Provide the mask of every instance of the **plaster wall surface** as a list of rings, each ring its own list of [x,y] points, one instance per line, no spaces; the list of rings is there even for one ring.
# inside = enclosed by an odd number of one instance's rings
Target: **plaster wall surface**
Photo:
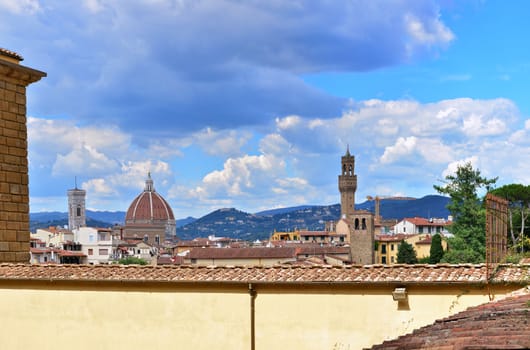
[[[247,285],[230,286],[166,287],[147,284],[143,287],[131,287],[125,282],[117,282],[111,288],[101,285],[72,284],[64,286],[53,284],[0,286],[0,313],[5,321],[0,329],[1,348],[16,349],[32,348],[38,343],[40,349],[87,349],[160,349],[164,348],[215,349],[251,349],[251,300]],[[485,287],[431,287],[408,286],[408,305],[404,306],[393,300],[391,293],[394,287],[311,286],[303,285],[284,287],[277,285],[255,285],[257,294],[254,300],[255,329],[255,350],[274,349],[361,349],[401,335],[472,306],[489,301]],[[515,287],[496,287],[494,292],[497,298],[516,288]]]
[[[314,350],[327,349],[331,350],[362,349],[411,332],[415,329],[432,323],[436,320],[464,310],[469,307],[488,302],[489,298],[486,291],[482,289],[458,288],[424,288],[408,288],[408,307],[393,300],[391,293],[393,289],[347,290],[329,291],[324,293],[316,291],[303,293],[285,293],[259,291],[256,300],[256,350],[277,349],[295,349]],[[506,294],[508,290],[499,289],[496,294],[497,298]]]
[[[38,349],[114,349],[169,349],[182,348],[202,350],[200,349],[249,349],[249,295],[241,293],[210,293],[206,291],[196,292],[120,291],[84,290],[80,288],[65,290],[41,289],[0,289],[0,313],[5,321],[0,329],[1,349],[27,349],[34,348],[38,345]]]

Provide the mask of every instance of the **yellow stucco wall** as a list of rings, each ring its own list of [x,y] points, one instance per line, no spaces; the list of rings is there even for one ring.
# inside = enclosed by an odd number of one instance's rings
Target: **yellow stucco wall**
[[[0,329],[1,349],[99,349],[174,349],[178,348],[193,349],[249,349],[250,335],[249,296],[245,293],[211,293],[206,290],[192,291],[115,291],[88,290],[78,289],[61,290],[33,289],[0,289],[0,314],[3,321]]]
[[[28,349],[38,345],[39,349],[173,349],[177,348],[200,349],[251,349],[250,296],[247,285],[184,286],[146,285],[141,288],[123,282],[114,284],[110,288],[105,284],[54,284],[0,285],[0,313],[4,321],[0,330],[2,349]],[[256,285],[255,312],[255,350],[279,349],[330,350],[360,349],[409,332],[416,328],[429,324],[438,319],[488,301],[488,296],[484,287],[408,287],[409,307],[399,307],[390,294],[394,287],[360,287],[327,285],[315,287],[307,284],[287,287],[276,285]],[[496,288],[495,292],[498,297],[519,286]]]

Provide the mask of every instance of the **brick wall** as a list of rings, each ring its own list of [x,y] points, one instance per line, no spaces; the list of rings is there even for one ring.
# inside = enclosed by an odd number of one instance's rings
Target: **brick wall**
[[[0,262],[29,262],[29,201],[28,178],[27,139],[26,110],[26,87],[30,84],[37,81],[47,74],[20,65],[14,60],[12,52],[0,49]]]

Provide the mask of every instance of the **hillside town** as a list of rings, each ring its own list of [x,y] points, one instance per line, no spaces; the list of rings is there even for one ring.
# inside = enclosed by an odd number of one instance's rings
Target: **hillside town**
[[[204,266],[248,265],[271,266],[278,264],[328,265],[367,264],[398,264],[398,251],[402,241],[412,245],[417,258],[424,261],[429,258],[433,235],[441,236],[443,249],[447,249],[446,237],[450,235],[448,228],[451,223],[450,218],[404,218],[400,220],[383,218],[379,213],[380,198],[376,199],[375,213],[354,209],[356,177],[353,166],[355,161],[348,148],[341,161],[343,172],[339,177],[342,217],[325,223],[325,230],[315,231],[296,229],[288,232],[274,231],[268,240],[248,241],[215,236],[199,237],[192,240],[180,240],[176,234],[175,218],[171,207],[161,194],[156,191],[151,174],[147,174],[144,190],[131,202],[126,214],[125,224],[106,228],[86,227],[86,191],[78,188],[68,190],[68,226],[36,230],[31,236],[30,261],[35,264],[65,263],[70,264],[106,264],[132,260],[148,264],[184,264]],[[358,232],[370,238],[358,242],[353,238]]]

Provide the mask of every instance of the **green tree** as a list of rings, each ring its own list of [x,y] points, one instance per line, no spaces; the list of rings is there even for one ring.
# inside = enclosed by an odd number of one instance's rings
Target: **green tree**
[[[432,238],[430,249],[429,263],[432,264],[436,264],[440,262],[443,257],[444,253],[442,244],[442,240],[440,234],[436,233]]]
[[[530,214],[530,186],[526,186],[521,184],[509,184],[493,190],[490,192],[495,195],[503,198],[509,201],[508,214],[508,225],[509,237],[511,240],[511,246],[524,252],[525,232],[528,228],[526,224]]]
[[[397,257],[397,263],[404,264],[416,264],[418,261],[417,257],[416,252],[413,246],[405,241],[402,241],[398,248]]]
[[[147,265],[147,261],[141,258],[133,257],[135,256],[132,256],[124,258],[118,260],[118,262],[119,264],[128,265],[132,264]]]
[[[439,193],[449,195],[450,201],[447,207],[453,217],[453,223],[450,228],[450,231],[454,236],[448,240],[449,248],[442,260],[443,262],[456,263],[476,263],[483,262],[485,258],[485,212],[481,200],[478,195],[478,191],[484,187],[489,190],[490,186],[496,182],[497,178],[489,179],[481,176],[479,170],[472,167],[471,162],[458,166],[455,174],[446,176],[444,186],[433,185]]]

